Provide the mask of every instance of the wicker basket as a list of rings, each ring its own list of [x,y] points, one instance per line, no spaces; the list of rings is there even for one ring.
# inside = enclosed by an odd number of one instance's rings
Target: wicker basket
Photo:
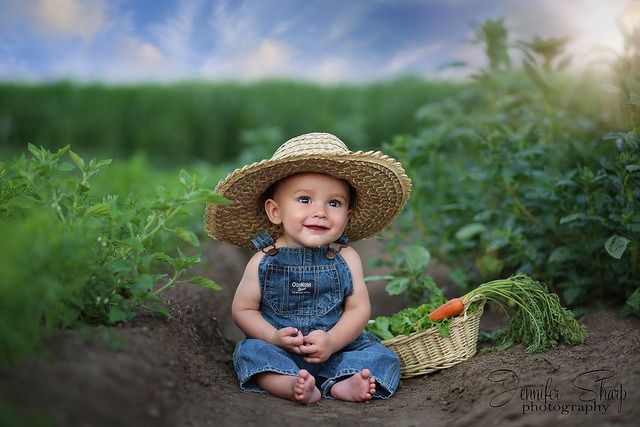
[[[476,353],[479,322],[483,311],[485,299],[479,295],[471,300],[465,309],[464,313],[454,318],[450,323],[449,336],[445,338],[441,337],[439,329],[434,327],[422,332],[399,336],[389,340],[382,341],[383,344],[398,354],[401,365],[401,379],[425,374],[450,367],[471,357]],[[467,310],[473,301],[479,301],[480,305],[479,309],[468,314]]]

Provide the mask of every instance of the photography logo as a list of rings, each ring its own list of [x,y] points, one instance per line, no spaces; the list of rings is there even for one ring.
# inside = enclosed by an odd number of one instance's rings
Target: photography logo
[[[501,369],[490,372],[487,378],[491,383],[496,383],[501,391],[493,395],[489,402],[491,407],[498,408],[512,402],[520,406],[522,415],[550,412],[566,415],[573,413],[581,413],[587,415],[592,415],[596,414],[605,415],[614,411],[621,413],[623,408],[623,403],[627,396],[627,392],[622,383],[616,380],[616,375],[614,371],[606,369],[586,371],[575,376],[571,383],[571,389],[563,393],[555,386],[552,378],[548,377],[544,383],[532,384],[520,384],[518,376],[514,371],[507,369]]]

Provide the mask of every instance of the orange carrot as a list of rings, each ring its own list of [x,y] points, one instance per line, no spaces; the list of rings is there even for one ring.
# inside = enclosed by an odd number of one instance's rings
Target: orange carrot
[[[459,297],[457,298],[453,298],[437,308],[429,314],[429,318],[434,321],[446,319],[452,317],[461,313],[464,309],[464,304],[463,297]]]

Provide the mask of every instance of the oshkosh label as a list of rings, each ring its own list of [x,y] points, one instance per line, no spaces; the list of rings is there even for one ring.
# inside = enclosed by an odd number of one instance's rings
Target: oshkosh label
[[[289,295],[311,295],[313,287],[313,282],[307,282],[293,281],[289,283]]]

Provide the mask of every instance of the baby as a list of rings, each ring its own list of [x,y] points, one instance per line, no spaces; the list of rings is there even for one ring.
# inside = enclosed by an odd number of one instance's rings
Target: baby
[[[209,204],[205,218],[205,229],[214,238],[243,247],[251,245],[258,250],[248,262],[232,303],[233,320],[247,337],[237,345],[233,357],[234,365],[242,390],[263,391],[304,404],[314,403],[324,397],[350,401],[363,401],[391,396],[397,388],[400,375],[398,356],[363,330],[370,317],[370,305],[360,257],[347,242],[371,236],[391,223],[405,204],[409,196],[410,182],[399,163],[379,152],[351,152],[335,135],[314,133],[300,136],[285,142],[270,159],[236,170],[218,184],[216,191],[234,203],[227,205]]]

